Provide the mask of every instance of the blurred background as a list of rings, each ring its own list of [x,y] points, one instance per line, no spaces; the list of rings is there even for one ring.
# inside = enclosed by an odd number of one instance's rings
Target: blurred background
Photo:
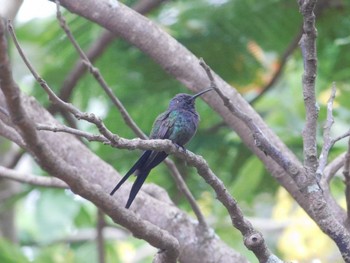
[[[283,0],[178,0],[168,1],[146,15],[199,57],[203,58],[212,69],[241,93],[261,115],[266,122],[298,156],[302,156],[301,132],[304,124],[304,110],[301,83],[303,63],[298,43],[302,30],[297,1]],[[141,240],[133,238],[128,231],[114,224],[91,204],[67,190],[31,186],[0,179],[0,262],[54,262],[114,262],[137,263],[150,262],[156,250]],[[219,176],[256,228],[264,234],[270,248],[284,260],[299,262],[343,262],[337,248],[267,172],[262,164],[241,142],[238,136],[202,101],[198,99],[197,108],[201,117],[199,130],[187,148],[205,158],[214,172]],[[144,132],[148,134],[156,116],[167,108],[169,100],[176,94],[182,92],[189,93],[188,89],[166,74],[158,65],[137,49],[119,38],[107,45],[95,63],[115,93]],[[350,115],[349,93],[350,89],[350,0],[319,0],[316,8],[318,37],[317,41],[318,57],[317,98],[320,108],[319,131],[319,146],[322,147],[322,129],[332,82],[336,82],[337,96],[335,101],[333,135],[339,135],[349,129]],[[78,55],[60,28],[55,17],[55,5],[45,0],[24,0],[14,21],[18,38],[27,56],[41,75],[58,95],[67,82],[67,78],[78,59]],[[226,210],[215,198],[215,194],[197,173],[180,160],[174,159],[210,225],[225,242],[244,255],[252,262],[258,262],[254,255],[244,247],[241,236],[232,226]],[[125,138],[134,138],[134,134],[126,127],[119,113],[90,74],[85,74],[76,84],[69,97],[70,101],[83,111],[95,113],[103,119],[109,129]],[[29,155],[0,136],[0,164],[26,173],[47,176]],[[23,92],[35,97],[42,105],[51,109],[62,122],[68,121],[51,108],[46,94],[38,86],[10,42],[10,49],[15,78]],[[99,143],[86,143],[90,149],[122,174],[126,172],[138,157],[139,152],[114,149]],[[86,51],[104,33],[100,27],[70,13],[63,12],[77,41]],[[180,193],[165,166],[161,165],[153,170],[148,180],[166,189],[172,200],[182,209],[193,215],[188,203]],[[332,192],[341,205],[345,205],[343,180],[340,173],[331,182]],[[337,142],[330,155],[331,159],[346,150],[347,141]],[[99,260],[96,234],[99,230],[103,235],[104,259]],[[79,121],[71,124],[90,132],[98,132],[92,125]],[[1,0],[0,9],[6,9],[10,1]],[[137,1],[121,1],[130,7]]]

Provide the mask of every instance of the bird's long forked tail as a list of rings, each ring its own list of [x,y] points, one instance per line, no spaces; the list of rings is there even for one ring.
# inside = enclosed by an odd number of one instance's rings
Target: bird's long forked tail
[[[112,196],[120,187],[139,167],[143,165],[146,160],[147,160],[150,155],[152,151],[148,150],[147,152],[146,150],[138,160],[131,168],[127,173],[121,180],[114,188],[111,192],[110,195]]]
[[[151,170],[146,170],[148,171],[143,171],[142,173],[138,174],[136,179],[131,189],[127,203],[125,207],[126,208],[128,209],[131,205],[136,196],[139,191],[141,187],[145,181],[150,171]]]

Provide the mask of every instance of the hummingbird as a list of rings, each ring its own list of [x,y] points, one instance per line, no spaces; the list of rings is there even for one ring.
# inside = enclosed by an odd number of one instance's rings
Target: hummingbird
[[[182,93],[178,94],[170,101],[168,109],[157,117],[153,125],[149,138],[152,139],[168,139],[181,148],[185,149],[184,146],[195,134],[198,126],[199,116],[195,109],[195,102],[196,98],[207,92],[211,91],[213,88],[209,88],[194,95],[186,94]],[[126,206],[126,208],[129,208],[147,177],[151,170],[163,161],[168,155],[166,152],[162,151],[162,152],[150,150],[146,150],[110,193],[112,196],[130,176],[135,173],[136,179],[132,186]]]

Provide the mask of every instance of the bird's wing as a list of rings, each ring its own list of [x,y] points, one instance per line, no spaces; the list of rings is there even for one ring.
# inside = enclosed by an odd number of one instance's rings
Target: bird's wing
[[[156,120],[153,126],[153,128],[150,137],[152,139],[168,139],[173,130],[174,124],[174,116],[175,116],[174,112],[167,111],[159,116]],[[140,170],[140,173],[142,173],[142,170],[150,170],[156,166],[161,162],[168,156],[165,152],[153,151],[152,152],[147,160]]]
[[[158,116],[153,125],[153,127],[150,135],[150,139],[166,139],[169,137],[169,133],[174,124],[173,119],[173,113],[169,111],[167,111],[162,114]]]
[[[127,173],[115,187],[111,192],[110,195],[113,195],[127,179],[141,166],[144,164],[151,154],[153,152],[150,150],[146,151],[142,154],[142,155],[137,161],[131,168]]]

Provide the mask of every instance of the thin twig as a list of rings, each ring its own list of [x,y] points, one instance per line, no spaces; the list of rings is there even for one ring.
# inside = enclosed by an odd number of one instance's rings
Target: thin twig
[[[189,189],[183,179],[181,175],[174,162],[170,160],[169,159],[166,165],[170,170],[178,188],[184,195],[187,199],[191,206],[193,211],[195,214],[198,220],[200,226],[201,226],[206,230],[210,229],[209,228],[206,221],[205,222],[205,218],[200,210],[200,209],[197,203],[191,193]]]
[[[99,208],[98,207],[97,214],[97,222],[96,231],[97,233],[96,238],[98,257],[98,262],[101,263],[105,263],[105,244],[104,233],[104,229],[106,225],[105,222],[104,215],[103,211]]]
[[[16,130],[16,129],[6,123],[6,124],[3,122],[1,118],[0,119],[0,135],[8,139],[13,142],[22,147],[24,147],[25,144],[22,137],[21,136]]]
[[[70,134],[78,136],[85,138],[90,141],[96,141],[101,142],[104,144],[109,145],[115,148],[133,150],[137,149],[144,150],[149,150],[164,151],[169,154],[173,154],[178,157],[182,159],[187,161],[187,157],[192,157],[193,160],[197,156],[189,150],[184,151],[175,145],[169,140],[165,139],[151,139],[145,140],[137,138],[135,139],[126,139],[118,136],[118,140],[110,141],[102,135],[93,134],[69,127],[63,125],[57,126],[41,124],[36,125],[37,130],[56,132],[61,132]],[[200,166],[195,168],[200,169],[208,169],[206,162],[202,162]]]
[[[331,148],[334,143],[332,145],[331,132],[331,128],[334,122],[333,113],[333,103],[335,98],[336,92],[336,88],[335,83],[333,83],[330,97],[327,103],[327,116],[326,123],[324,126],[323,140],[324,142],[321,153],[319,159],[319,164],[316,173],[317,177],[318,175],[318,180],[320,179],[328,160],[328,155]]]
[[[76,61],[75,65],[63,82],[61,89],[60,87],[59,97],[65,101],[69,101],[70,97],[72,93],[73,89],[86,71],[86,66],[80,61]],[[107,30],[104,30],[100,36],[96,37],[96,41],[91,45],[86,54],[90,61],[93,62],[103,53],[112,41],[116,40],[118,37],[114,34]],[[141,0],[133,5],[133,9],[137,12],[141,14],[146,14],[157,7],[161,4],[167,0]],[[54,111],[54,107],[52,105],[48,108],[50,112]]]
[[[24,173],[19,172],[2,166],[0,166],[0,176],[1,178],[5,178],[19,182],[33,185],[37,186],[55,188],[65,188],[63,189],[69,188],[67,184],[63,181],[57,178],[52,177],[48,177],[35,175]]]
[[[128,125],[138,137],[146,139],[143,133],[136,124],[130,116],[125,108],[119,99],[115,96],[113,92],[104,79],[97,68],[93,66],[89,59],[79,45],[72,34],[67,25],[65,20],[60,11],[59,1],[56,1],[57,5],[57,18],[59,22],[61,27],[64,31],[72,44],[80,56],[82,61],[89,70],[89,71],[100,85],[120,112],[125,123],[129,124]]]
[[[91,141],[95,141],[100,142],[104,144],[110,144],[110,141],[103,136],[101,135],[88,133],[77,129],[62,125],[61,127],[57,126],[53,126],[44,124],[37,124],[36,126],[37,130],[49,131],[54,132],[63,132],[75,135],[79,137],[82,137],[86,139],[91,142]]]
[[[5,116],[9,117],[9,114],[6,108],[1,106],[0,107],[0,113],[4,114]]]
[[[334,144],[340,140],[341,140],[345,138],[350,136],[350,130],[347,131],[343,134],[337,137],[332,140],[333,144]]]
[[[333,82],[331,94],[327,104],[327,118],[326,123],[324,127],[324,135],[323,137],[324,143],[319,159],[319,165],[317,169],[316,174],[319,180],[323,176],[327,163],[329,152],[336,142],[350,136],[350,130],[339,136],[333,139],[331,137],[331,128],[334,122],[333,115],[333,103],[335,98],[336,90],[335,84]],[[334,173],[342,167],[342,162],[338,162],[338,165],[332,168],[337,168],[327,172],[324,182],[330,183],[329,182]]]
[[[333,160],[325,167],[322,178],[321,179],[321,183],[322,185],[327,184],[329,184],[330,181],[339,170],[344,166],[344,162],[346,153],[344,153],[340,155]]]
[[[22,49],[19,44],[11,23],[8,23],[8,28],[9,32],[13,39],[15,45],[21,57],[28,68],[36,80],[49,96],[49,99],[54,103],[58,105],[66,110],[70,112],[78,119],[82,119],[92,123],[96,125],[99,130],[105,137],[111,141],[117,140],[119,138],[113,134],[106,128],[101,119],[92,114],[83,113],[71,104],[65,102],[58,97],[51,89],[47,84],[45,80],[40,77],[26,57]]]
[[[80,80],[86,71],[87,67],[78,59],[73,68],[68,75],[64,80],[58,96],[64,101],[69,101],[74,88],[79,80]],[[96,37],[96,41],[91,45],[86,54],[90,61],[94,62],[117,37],[111,32],[105,29],[100,36]],[[134,10],[141,14],[145,14],[160,5],[160,4],[166,0],[140,0],[133,6]],[[76,123],[74,118],[67,112],[61,109],[59,109],[52,103],[48,108],[49,112],[54,113],[60,111],[64,119],[68,122],[71,127],[76,128]]]
[[[60,11],[59,4],[57,0],[57,18],[59,21],[62,28],[80,56],[85,65],[89,70],[89,71],[95,78],[100,85],[120,112],[125,123],[134,133],[137,137],[144,139],[148,139],[148,136],[143,133],[143,132],[132,118],[120,100],[115,96],[113,92],[96,67],[94,67],[88,57],[81,48],[75,39],[68,26],[65,20]],[[186,185],[177,168],[174,163],[170,160],[165,160],[165,163],[169,169],[176,183],[190,204],[200,224],[204,229],[208,229],[208,226],[193,196]],[[158,2],[163,2],[161,1],[155,1]]]

